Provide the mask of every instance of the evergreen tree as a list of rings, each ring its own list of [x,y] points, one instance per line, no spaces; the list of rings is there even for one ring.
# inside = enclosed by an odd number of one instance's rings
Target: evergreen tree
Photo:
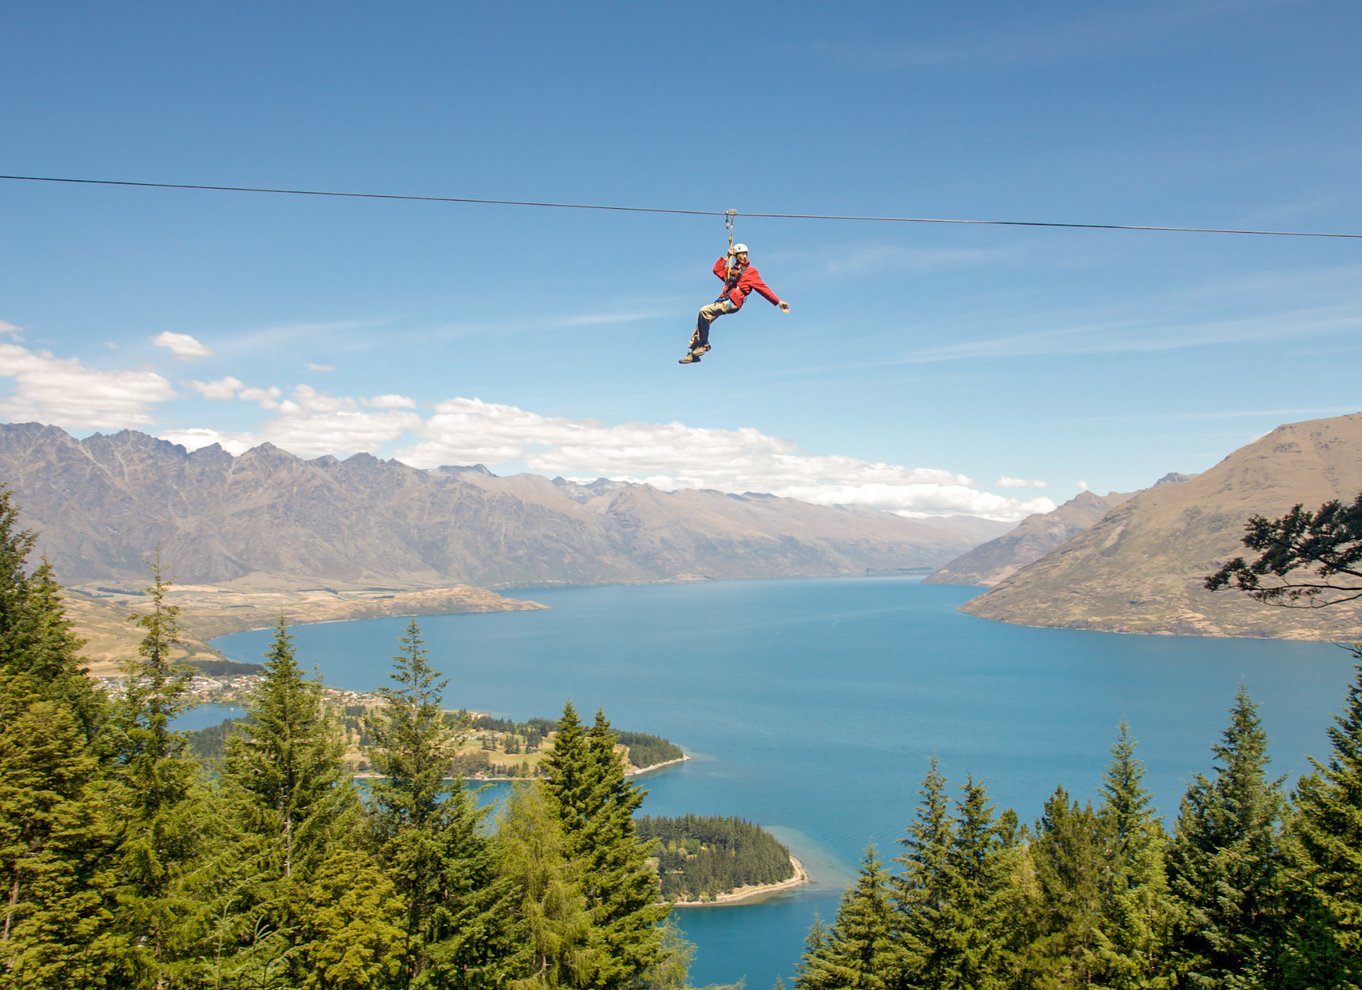
[[[895,928],[900,946],[897,967],[903,975],[899,986],[935,990],[987,990],[1008,985],[1015,965],[1012,955],[1016,910],[1016,874],[1019,868],[1018,830],[1014,814],[995,821],[984,787],[968,778],[952,815],[945,789],[946,783],[933,759],[922,787],[917,816],[901,843],[906,849],[896,860],[903,870],[893,883],[892,899],[899,918]]]
[[[92,744],[103,731],[108,711],[106,698],[90,678],[80,651],[86,643],[75,634],[70,620],[66,617],[60,587],[48,562],[44,559],[28,578],[25,599],[21,608],[11,661],[6,673],[23,674],[42,687],[43,694],[69,708],[76,719],[86,742]]]
[[[301,983],[295,984],[305,990],[355,990],[360,987],[380,990],[403,985],[403,965],[407,936],[400,924],[405,908],[393,882],[361,851],[341,848],[334,852],[320,866],[315,877],[307,884],[299,911]],[[243,986],[283,986],[280,982],[243,983]]]
[[[1007,856],[1015,837],[1001,829],[995,819],[984,787],[967,777],[953,817],[954,840],[946,856],[940,937],[942,941],[938,972],[941,980],[933,985],[954,990],[992,990],[1009,986],[1008,925],[1010,919],[1004,909],[1010,878],[1010,862]]]
[[[627,987],[644,977],[662,958],[662,922],[669,910],[662,900],[656,871],[649,859],[649,845],[637,837],[633,816],[645,794],[625,778],[623,762],[607,720],[599,711],[592,729],[584,731],[571,704],[566,704],[552,750],[544,763],[548,795],[565,837],[568,858],[580,866],[581,885],[592,920],[593,936],[601,950],[591,984],[605,989]]]
[[[380,691],[386,703],[369,725],[374,742],[371,760],[382,777],[373,787],[379,857],[407,907],[401,986],[493,985],[501,980],[512,950],[507,922],[514,885],[499,878],[491,843],[479,827],[483,816],[453,769],[463,723],[440,706],[445,683],[430,664],[418,624],[413,618],[401,639],[402,653],[393,660],[392,685]]]
[[[1174,932],[1174,965],[1180,984],[1208,988],[1261,987],[1275,979],[1278,920],[1275,899],[1280,857],[1277,828],[1283,809],[1280,779],[1268,780],[1265,770],[1269,761],[1266,736],[1248,693],[1241,685],[1221,742],[1214,746],[1214,778],[1197,775],[1183,799],[1168,857],[1170,888],[1176,898],[1180,916]]]
[[[106,867],[112,837],[98,813],[99,767],[70,708],[57,702],[32,696],[26,705],[17,705],[12,697],[0,736],[0,868],[6,881],[6,908],[0,943],[0,961],[6,987],[33,988],[100,986],[120,972],[130,951],[114,930],[114,899]]]
[[[0,670],[9,670],[24,653],[24,639],[22,634],[28,602],[28,583],[27,558],[37,540],[37,534],[20,526],[18,509],[8,488],[0,483]]]
[[[581,883],[581,864],[569,858],[566,837],[545,783],[537,781],[516,785],[506,802],[496,834],[502,873],[514,883],[517,894],[515,913],[522,933],[514,962],[515,986],[524,990],[553,990],[557,988],[592,987],[591,976],[599,967],[602,949],[592,941],[591,917]]]
[[[325,706],[320,683],[306,679],[297,663],[291,638],[281,617],[266,659],[264,675],[247,703],[247,714],[229,738],[220,782],[233,834],[225,849],[229,860],[221,864],[223,874],[221,915],[235,920],[234,942],[238,947],[226,970],[239,979],[255,979],[287,967],[286,956],[296,968],[299,937],[297,909],[306,888],[330,854],[353,845],[360,813],[358,799],[342,756],[339,722]]]
[[[817,926],[811,934],[795,982],[795,990],[879,990],[896,985],[900,958],[894,939],[894,913],[890,899],[890,881],[872,844],[865,854],[857,881],[843,896],[834,924],[826,931]]]
[[[936,758],[932,757],[919,794],[920,800],[915,819],[900,842],[905,850],[895,859],[901,870],[892,883],[892,902],[899,917],[895,929],[900,932],[903,956],[900,963],[904,972],[905,986],[927,988],[941,987],[941,966],[945,956],[944,933],[941,920],[946,896],[947,862],[954,839],[945,780],[940,773]]]
[[[673,915],[669,915],[662,928],[661,951],[657,961],[644,976],[639,985],[640,990],[691,990],[688,983],[689,969],[696,947],[687,941]],[[740,986],[727,988],[726,990],[742,990]],[[725,990],[721,988],[710,987],[705,990]]]
[[[107,811],[118,833],[119,921],[137,952],[146,983],[160,990],[195,968],[194,952],[206,921],[204,884],[209,879],[194,871],[213,823],[205,815],[206,801],[199,790],[199,767],[187,750],[187,735],[172,728],[173,719],[189,705],[185,697],[190,671],[176,662],[174,652],[179,643],[178,608],[165,600],[168,588],[157,565],[154,569],[150,611],[134,620],[145,632],[137,659],[125,664],[126,691],[115,707],[117,786],[111,793]]]
[[[1362,663],[1358,663],[1343,712],[1328,730],[1333,753],[1327,764],[1312,759],[1314,771],[1301,779],[1294,794],[1294,810],[1285,832],[1286,884],[1290,923],[1286,956],[1291,985],[1302,987],[1362,987],[1362,819]],[[1362,661],[1362,648],[1353,647],[1354,656]]]
[[[1103,984],[1118,990],[1149,986],[1163,970],[1172,916],[1164,864],[1167,836],[1152,808],[1150,796],[1143,783],[1144,767],[1135,757],[1135,746],[1125,722],[1121,722],[1102,786],[1103,803],[1099,811],[1108,845],[1108,868],[1100,917]]]
[[[1060,786],[1045,805],[1029,849],[1038,891],[1040,911],[1038,935],[1029,948],[1027,963],[1031,985],[1041,989],[1094,985],[1101,970],[1099,925],[1103,908],[1102,892],[1108,862],[1106,846],[1098,818],[1089,805],[1079,806]]]
[[[25,569],[36,536],[21,527],[8,490],[0,485],[0,889],[4,896],[4,916],[0,931],[0,965],[6,987],[93,986],[118,970],[126,949],[112,932],[113,897],[105,868],[111,840],[97,812],[103,772],[90,745],[103,724],[105,701],[86,675],[79,653],[81,645],[64,613],[59,588],[46,560],[30,574]]]

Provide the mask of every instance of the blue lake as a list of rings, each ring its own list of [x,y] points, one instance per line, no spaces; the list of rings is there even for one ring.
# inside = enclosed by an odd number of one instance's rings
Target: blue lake
[[[601,708],[616,728],[664,735],[696,757],[684,765],[642,778],[647,813],[737,815],[771,828],[808,867],[816,883],[758,904],[680,911],[681,925],[697,948],[690,981],[696,986],[742,979],[753,990],[790,978],[815,915],[830,920],[868,842],[890,860],[916,808],[918,789],[933,754],[954,789],[969,774],[984,782],[997,810],[1010,807],[1030,823],[1059,783],[1079,800],[1095,797],[1120,720],[1127,720],[1159,811],[1171,822],[1192,775],[1206,772],[1240,682],[1258,703],[1274,756],[1270,771],[1293,780],[1328,751],[1327,731],[1354,674],[1350,653],[1329,644],[1134,636],[1008,626],[957,613],[976,590],[925,585],[910,579],[751,582],[510,592],[552,606],[548,611],[420,618],[432,662],[449,677],[448,704],[520,718],[556,716],[569,698],[587,721]],[[405,618],[294,627],[298,659],[336,687],[369,691],[385,683]],[[231,660],[259,661],[273,634],[263,631],[226,636],[215,643]]]

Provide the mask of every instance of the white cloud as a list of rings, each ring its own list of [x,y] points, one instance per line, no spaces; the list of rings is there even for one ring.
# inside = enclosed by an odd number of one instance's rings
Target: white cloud
[[[255,401],[264,409],[274,409],[278,407],[282,391],[277,387],[271,386],[267,388],[252,387],[241,389],[237,397],[244,401]]]
[[[244,386],[239,379],[229,376],[216,381],[207,382],[195,380],[190,380],[187,384],[205,398],[220,401],[236,398],[236,392]]]
[[[412,398],[394,394],[388,394],[360,399],[362,403],[367,408],[416,408],[416,403]]]
[[[14,393],[0,400],[0,417],[13,422],[33,420],[72,429],[115,429],[150,424],[153,420],[150,410],[153,405],[176,397],[169,381],[154,372],[129,370],[105,371],[83,367],[78,359],[60,359],[46,352],[32,351],[18,344],[0,342],[0,378],[14,379]]]
[[[183,446],[191,451],[217,443],[233,455],[239,455],[263,442],[253,434],[227,432],[206,428],[189,428],[178,430],[159,430],[156,435],[160,438]]]
[[[1055,508],[1048,498],[1019,499],[984,491],[971,477],[945,469],[866,461],[842,455],[802,452],[793,441],[767,435],[755,428],[722,429],[671,423],[635,422],[611,425],[592,420],[547,416],[518,407],[459,397],[443,401],[427,416],[410,397],[392,393],[367,396],[335,395],[300,383],[287,396],[277,387],[251,387],[235,376],[187,381],[187,388],[206,400],[254,402],[267,412],[261,423],[234,432],[196,424],[155,431],[152,406],[177,397],[169,381],[151,371],[99,371],[0,339],[0,377],[14,380],[13,394],[0,399],[0,418],[53,423],[71,429],[141,427],[193,450],[216,442],[235,455],[267,441],[302,457],[397,450],[397,457],[417,467],[482,463],[503,474],[524,471],[585,481],[600,477],[647,483],[664,490],[706,488],[729,492],[766,492],[818,504],[869,507],[911,516],[964,513],[1011,521]],[[1044,487],[1044,482],[1004,478],[1000,487]]]
[[[8,334],[16,337],[20,336],[20,328],[16,325],[7,321],[0,320],[0,334]]]
[[[156,346],[163,347],[169,350],[178,358],[185,360],[212,356],[213,351],[190,335],[166,331],[153,338],[153,342]]]
[[[533,473],[587,480],[602,476],[619,480],[644,481],[662,489],[709,488],[732,492],[760,491],[825,505],[841,504],[877,508],[909,515],[967,513],[1011,520],[1055,508],[1048,498],[1020,501],[981,491],[969,477],[943,469],[910,468],[834,455],[804,455],[791,443],[750,428],[734,430],[693,427],[678,423],[632,423],[610,426],[593,421],[548,417],[515,407],[458,397],[441,403],[421,428],[421,441],[397,453],[402,461],[425,468],[448,464],[521,464]]]
[[[295,388],[291,397],[277,403],[276,416],[259,431],[259,440],[268,441],[301,457],[314,457],[329,454],[343,456],[363,451],[373,451],[408,434],[420,432],[422,419],[415,413],[379,407],[381,411],[366,411],[363,407],[365,400],[327,394],[301,384]]]
[[[258,403],[264,409],[274,409],[278,407],[282,391],[277,387],[271,386],[267,388],[246,387],[243,382],[231,375],[218,380],[206,382],[191,379],[187,384],[204,397],[211,400],[225,401],[236,399]]]
[[[310,371],[317,373],[327,373],[334,372],[337,367],[333,364],[329,364],[313,362],[307,362],[304,367]]]
[[[1029,480],[1005,476],[1001,476],[997,483],[997,487],[1008,488],[1036,488],[1043,489],[1048,487],[1048,483],[1042,480]]]

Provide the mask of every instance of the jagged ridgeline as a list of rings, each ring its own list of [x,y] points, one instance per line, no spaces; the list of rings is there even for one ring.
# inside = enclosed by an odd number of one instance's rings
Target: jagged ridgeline
[[[740,818],[687,815],[676,818],[644,816],[637,820],[637,835],[644,840],[656,840],[663,895],[669,900],[690,901],[711,900],[742,887],[775,884],[794,878],[795,870],[788,848],[759,826]]]

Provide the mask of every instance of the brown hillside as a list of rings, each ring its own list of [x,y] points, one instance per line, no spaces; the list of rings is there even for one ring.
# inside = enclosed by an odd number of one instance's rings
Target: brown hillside
[[[1312,509],[1334,498],[1351,498],[1362,490],[1362,413],[1287,425],[1230,455],[1213,468],[1182,483],[1158,486],[1140,493],[1108,513],[1100,522],[963,607],[970,614],[1021,624],[1146,633],[1342,640],[1362,639],[1362,607],[1355,603],[1319,610],[1288,609],[1260,604],[1235,591],[1206,592],[1201,581],[1224,561],[1245,552],[1240,542],[1248,516],[1256,514],[1276,518],[1300,503]]]

